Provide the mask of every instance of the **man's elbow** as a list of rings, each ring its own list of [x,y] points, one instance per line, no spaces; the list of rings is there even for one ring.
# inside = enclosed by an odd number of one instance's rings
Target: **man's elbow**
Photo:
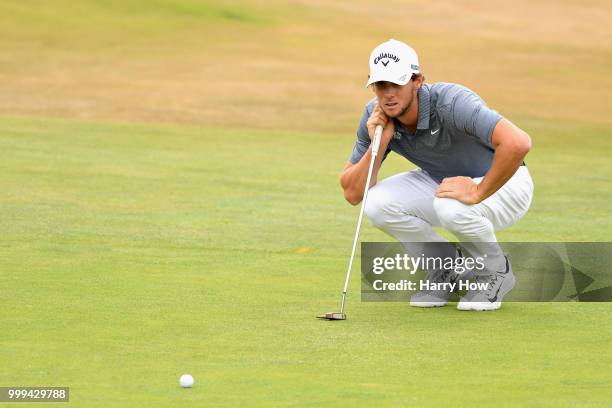
[[[344,193],[344,197],[350,204],[354,206],[360,203],[362,197],[355,192],[351,187],[347,175],[344,171],[340,176],[339,181]]]
[[[518,156],[525,157],[532,148],[532,144],[530,136],[526,132],[522,132],[519,136],[514,139],[513,148],[517,155]]]
[[[347,202],[354,206],[359,204],[361,202],[362,198],[362,197],[357,194],[356,194],[348,189],[344,189],[344,198],[345,198]]]

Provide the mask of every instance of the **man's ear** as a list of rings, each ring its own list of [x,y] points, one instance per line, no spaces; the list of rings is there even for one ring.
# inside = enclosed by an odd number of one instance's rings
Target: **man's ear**
[[[423,81],[424,77],[421,75],[419,75],[416,79],[415,77],[415,82],[417,90],[422,86]]]

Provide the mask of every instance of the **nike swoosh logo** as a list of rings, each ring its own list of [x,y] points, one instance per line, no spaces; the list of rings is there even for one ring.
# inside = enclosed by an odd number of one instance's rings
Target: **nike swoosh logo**
[[[497,298],[500,290],[503,283],[503,279],[505,278],[501,277],[502,280],[499,285],[497,289],[497,290],[492,298],[488,298],[489,301],[493,303],[493,302],[497,301]]]
[[[432,129],[431,134],[432,135],[433,135],[437,134],[440,130],[440,128],[436,129],[438,130],[433,131]]]
[[[505,276],[501,276],[501,281],[495,294],[492,298],[488,298],[489,301],[493,303],[494,302],[496,301],[500,290],[502,285],[505,278]],[[508,257],[506,255],[506,272],[504,272],[504,275],[507,274],[510,269]]]
[[[386,67],[388,65],[389,61],[383,62],[385,61],[381,61],[382,64]]]

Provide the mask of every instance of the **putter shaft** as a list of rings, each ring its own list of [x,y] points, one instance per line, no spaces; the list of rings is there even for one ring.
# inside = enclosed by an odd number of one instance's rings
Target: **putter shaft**
[[[379,148],[383,129],[382,126],[378,125],[375,130],[374,139],[372,145],[372,151],[364,193],[362,201],[355,234],[345,282],[342,296],[340,313],[344,313],[344,309],[346,296],[355,253],[363,217],[364,210],[374,165]]]

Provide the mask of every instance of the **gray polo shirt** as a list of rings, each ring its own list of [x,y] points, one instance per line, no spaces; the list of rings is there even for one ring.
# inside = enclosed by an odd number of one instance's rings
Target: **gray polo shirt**
[[[427,172],[434,179],[439,182],[446,177],[460,176],[483,177],[491,166],[494,154],[494,149],[491,140],[494,127],[502,117],[499,113],[487,107],[483,100],[471,90],[460,85],[448,83],[422,84],[418,94],[418,119],[417,128],[414,134],[395,119],[396,131],[384,154],[384,158],[393,150]],[[366,152],[370,144],[367,128],[367,121],[376,103],[375,97],[366,106],[357,131],[357,139],[349,160],[354,164],[358,162]]]

